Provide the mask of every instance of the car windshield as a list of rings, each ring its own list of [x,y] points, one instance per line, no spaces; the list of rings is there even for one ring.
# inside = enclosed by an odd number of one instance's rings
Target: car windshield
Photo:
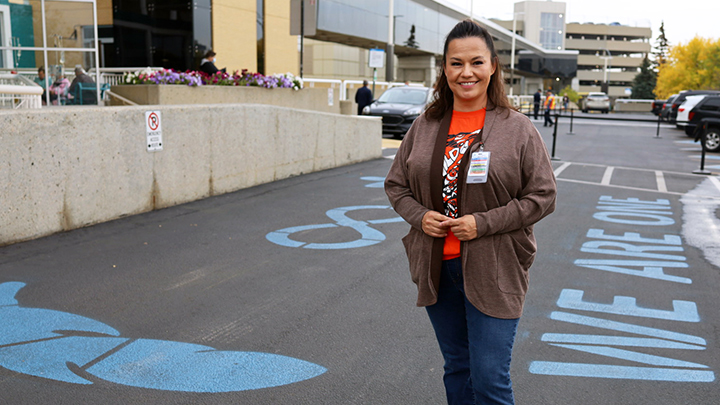
[[[398,88],[394,88],[386,91],[382,94],[377,102],[386,103],[416,104],[424,104],[426,100],[427,92],[428,91],[420,89]]]

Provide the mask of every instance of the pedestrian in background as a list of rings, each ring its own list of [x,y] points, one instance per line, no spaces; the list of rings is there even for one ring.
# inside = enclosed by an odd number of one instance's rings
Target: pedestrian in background
[[[567,112],[568,104],[569,106],[569,98],[567,94],[566,93],[563,97],[563,107],[565,112]]]
[[[541,104],[541,91],[539,88],[536,93],[535,93],[533,97],[534,115],[534,119],[538,120],[540,106]]]
[[[95,82],[86,72],[81,65],[76,65],[74,70],[75,76],[69,87],[68,92],[69,98],[72,98],[74,104],[80,104],[80,100],[82,99],[82,104],[97,104],[97,96],[95,86],[82,89],[82,97],[80,94],[80,83],[87,84],[94,84]]]
[[[69,88],[71,84],[69,80],[65,76],[61,68],[57,73],[57,77],[53,83],[50,87],[50,100],[53,105],[62,105],[66,103],[68,95]]]
[[[227,69],[217,69],[216,64],[217,60],[215,51],[209,50],[205,54],[204,58],[201,60],[199,70],[204,73],[209,75],[213,75],[219,72],[225,73]]]
[[[361,115],[363,110],[365,106],[367,106],[371,104],[373,100],[373,96],[372,92],[368,87],[368,81],[364,79],[363,86],[359,89],[358,89],[355,96],[355,100],[358,105],[358,115]]]
[[[554,124],[550,116],[551,112],[555,109],[556,105],[556,100],[551,90],[546,90],[546,97],[544,107],[544,116],[545,120],[543,126],[550,126],[554,125]]]
[[[46,102],[46,75],[45,71],[44,66],[42,66],[38,68],[38,76],[34,80],[35,83],[42,87],[43,91],[42,95],[41,96],[42,103],[45,104]]]
[[[510,369],[512,349],[528,286],[528,270],[535,257],[536,247],[533,225],[555,209],[556,185],[547,149],[535,126],[525,115],[515,111],[507,100],[500,62],[489,32],[469,19],[457,24],[446,37],[440,75],[435,88],[435,99],[428,108],[413,124],[400,146],[385,181],[385,189],[394,210],[412,226],[403,241],[410,267],[411,277],[418,287],[417,305],[426,307],[444,359],[444,383],[448,404],[514,404]]]

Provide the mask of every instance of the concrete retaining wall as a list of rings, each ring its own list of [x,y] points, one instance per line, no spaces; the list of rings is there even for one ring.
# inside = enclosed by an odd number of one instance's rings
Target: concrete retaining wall
[[[12,243],[191,201],[293,176],[381,157],[381,121],[377,118],[348,116],[253,104],[122,107],[65,107],[32,111],[0,111],[0,197],[0,245]],[[150,110],[161,111],[163,151],[147,152],[145,112]]]
[[[652,108],[652,104],[653,100],[645,100],[623,99],[619,99],[615,101],[614,112],[651,112]]]

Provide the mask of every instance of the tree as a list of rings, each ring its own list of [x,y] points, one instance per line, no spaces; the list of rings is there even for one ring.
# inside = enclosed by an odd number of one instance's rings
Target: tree
[[[657,74],[652,68],[652,65],[647,55],[646,55],[640,67],[640,71],[633,80],[632,87],[632,93],[631,98],[636,99],[655,99],[654,90],[656,86]]]
[[[655,58],[654,63],[657,68],[662,65],[666,63],[667,59],[668,52],[670,47],[669,42],[666,37],[664,26],[664,21],[662,21],[659,29],[660,33],[657,38],[655,47],[657,51],[652,53]]]
[[[413,23],[410,30],[410,34],[409,38],[405,41],[405,45],[408,47],[417,49],[419,48],[419,44],[417,42],[415,38],[415,31],[416,29],[414,24]]]
[[[656,84],[655,93],[658,97],[664,98],[683,90],[720,90],[720,39],[714,41],[696,36],[686,44],[679,44],[670,48],[666,63],[660,65]]]

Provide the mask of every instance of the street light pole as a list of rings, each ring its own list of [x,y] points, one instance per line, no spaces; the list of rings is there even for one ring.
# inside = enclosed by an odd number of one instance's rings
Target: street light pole
[[[387,60],[386,67],[386,81],[389,83],[394,80],[394,12],[394,0],[389,0],[388,28],[388,41],[386,45],[386,56]]]
[[[510,68],[511,72],[510,89],[510,96],[513,96],[514,92],[514,76],[515,56],[515,52],[516,40],[515,36],[516,28],[516,17],[517,13],[514,12],[513,15],[512,40],[511,38],[511,61]]]
[[[603,86],[601,87],[604,87],[603,91],[607,94],[609,95],[609,85],[607,76],[608,74],[607,70],[608,68],[608,63],[612,58],[612,57],[608,49],[604,49],[604,50],[607,54],[607,56],[605,56],[599,57],[604,60],[603,81]]]

